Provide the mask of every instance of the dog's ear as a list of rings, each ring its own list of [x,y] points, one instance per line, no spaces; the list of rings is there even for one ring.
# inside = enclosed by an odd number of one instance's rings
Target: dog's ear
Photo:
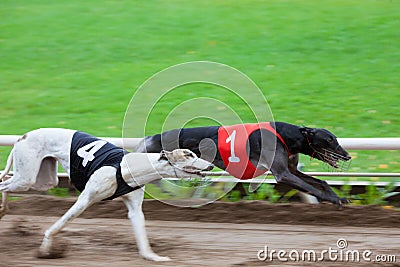
[[[316,132],[315,128],[306,127],[302,127],[301,129],[300,127],[300,131],[304,136],[308,136],[310,137],[314,136],[315,132]]]

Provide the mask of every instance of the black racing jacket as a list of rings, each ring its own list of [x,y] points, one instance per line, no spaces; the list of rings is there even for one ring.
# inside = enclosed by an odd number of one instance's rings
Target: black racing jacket
[[[141,187],[132,187],[127,184],[122,177],[120,164],[124,155],[129,152],[112,144],[104,140],[99,139],[86,133],[77,131],[73,135],[70,152],[70,175],[71,183],[81,192],[84,190],[87,183],[93,173],[100,168],[106,166],[111,166],[117,169],[116,177],[118,186],[116,192],[106,200],[117,198]]]

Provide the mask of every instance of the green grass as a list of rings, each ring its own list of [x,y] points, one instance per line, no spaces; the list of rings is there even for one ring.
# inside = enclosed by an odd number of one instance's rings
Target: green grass
[[[400,19],[400,2],[387,0],[271,1],[110,1],[89,1],[2,0],[0,11],[0,134],[20,134],[38,127],[61,127],[79,129],[100,136],[120,137],[125,111],[136,89],[153,74],[175,64],[189,61],[206,60],[227,64],[245,73],[259,86],[271,107],[275,120],[331,129],[338,137],[399,137],[400,59]],[[238,110],[243,121],[251,121],[252,117],[241,101],[214,86],[196,84],[182,87],[161,99],[151,115],[146,133],[151,134],[158,132],[168,112],[183,101],[194,97],[209,96],[227,101]],[[400,171],[400,152],[374,152],[358,151],[352,165],[351,171]],[[305,170],[320,169],[319,165],[305,159]],[[211,124],[208,119],[191,120],[188,125],[202,125]],[[4,164],[9,148],[0,148],[0,162]],[[175,118],[186,119],[182,112]],[[157,89],[149,94],[158,95]],[[145,112],[136,111],[140,115],[145,116]]]

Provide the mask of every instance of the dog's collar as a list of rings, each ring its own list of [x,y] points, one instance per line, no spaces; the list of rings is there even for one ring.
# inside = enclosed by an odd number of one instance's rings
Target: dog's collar
[[[306,135],[305,137],[307,141],[308,145],[311,149],[312,151],[311,156],[310,154],[311,159],[315,158],[315,154],[321,153],[311,142],[308,136]]]
[[[314,156],[319,153],[322,153],[320,152],[316,149],[314,145],[312,145],[311,141],[310,141],[308,136],[305,136],[309,147],[311,148],[312,152],[310,156],[312,160],[313,159],[317,157]]]

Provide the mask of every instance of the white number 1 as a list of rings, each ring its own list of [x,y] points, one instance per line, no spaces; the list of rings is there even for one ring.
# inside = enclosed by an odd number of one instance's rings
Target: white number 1
[[[94,156],[94,155],[100,148],[104,146],[107,142],[103,140],[97,140],[82,147],[77,151],[77,155],[83,159],[83,160],[82,164],[85,168],[89,161],[93,161],[95,157]]]
[[[226,143],[230,143],[228,142],[232,143],[230,144],[231,156],[228,158],[229,162],[236,162],[234,163],[240,162],[240,158],[235,155],[234,149],[234,145],[236,134],[236,130],[234,130],[230,136],[226,139]]]

